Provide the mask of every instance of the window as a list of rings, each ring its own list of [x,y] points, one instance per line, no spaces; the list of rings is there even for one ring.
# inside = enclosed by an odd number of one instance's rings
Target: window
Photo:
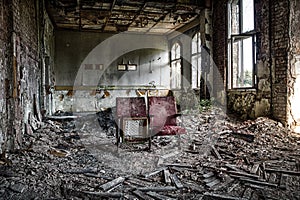
[[[200,88],[201,74],[201,47],[200,32],[196,33],[192,39],[192,53],[191,57],[192,71],[192,88]]]
[[[172,90],[173,89],[180,89],[181,87],[181,51],[181,45],[177,42],[175,43],[174,43],[171,49],[171,73],[170,71],[171,82],[170,82]]]
[[[256,56],[255,47],[255,42],[254,19],[254,0],[232,0],[228,5],[228,86],[230,89],[239,88],[254,88],[256,82],[255,79],[255,54]]]

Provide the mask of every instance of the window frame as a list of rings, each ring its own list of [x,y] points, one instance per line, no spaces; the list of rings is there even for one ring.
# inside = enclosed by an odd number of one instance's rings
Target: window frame
[[[227,89],[232,90],[240,90],[257,89],[257,84],[256,51],[256,37],[255,26],[256,28],[255,19],[255,10],[254,8],[255,4],[254,0],[252,0],[253,6],[253,30],[242,32],[243,26],[243,15],[242,11],[244,6],[242,5],[244,0],[229,0],[227,6],[227,31],[228,35],[227,40],[228,59],[227,64],[228,65],[227,70]],[[234,73],[234,61],[233,57],[234,55],[233,50],[234,46],[233,43],[237,41],[241,41],[242,43],[247,39],[252,38],[252,53],[251,51],[252,57],[252,86],[240,86],[234,83],[234,77],[238,72]],[[236,65],[240,68],[240,64],[244,70],[245,69],[244,62],[243,64],[243,44],[241,44],[238,50],[241,58],[237,61],[240,63]],[[235,16],[237,23],[237,33],[235,33],[233,29],[232,20]],[[232,12],[233,8],[232,7],[233,4],[236,4],[233,6],[238,6],[238,11],[237,18]]]
[[[178,41],[174,41],[171,46],[170,57],[170,89],[175,90],[180,90],[182,87],[182,44]],[[180,76],[178,80],[177,79],[175,80],[179,82],[178,86],[175,82],[175,84],[176,84],[174,88],[173,73],[174,73],[173,68],[173,63],[176,64],[180,63]],[[179,52],[179,57],[176,57],[177,54],[175,52],[175,58],[173,58],[173,47],[177,44],[178,44]],[[176,74],[176,71],[175,72]]]
[[[200,31],[197,31],[193,36],[191,40],[191,83],[192,89],[200,89],[201,85],[202,66],[202,58],[201,39],[201,35]],[[194,73],[193,66],[193,59],[195,56],[197,60],[196,73],[197,80],[196,81],[196,87],[194,87],[193,77],[194,77],[193,71]],[[193,46],[194,38],[197,37],[196,45],[197,49],[196,52],[193,52]],[[198,58],[199,60],[200,58],[200,64],[199,62]]]

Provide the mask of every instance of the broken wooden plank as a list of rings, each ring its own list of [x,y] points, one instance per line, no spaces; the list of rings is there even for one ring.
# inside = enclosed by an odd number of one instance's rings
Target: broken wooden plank
[[[267,180],[267,174],[265,168],[266,170],[265,163],[264,161],[262,164],[262,165],[263,179]]]
[[[161,200],[176,200],[173,198],[171,198],[167,196],[159,194],[155,192],[147,192],[146,194],[154,198],[154,199]]]
[[[257,175],[247,173],[238,171],[226,171],[230,174],[239,176],[243,177],[242,176],[255,179],[259,179],[259,176]]]
[[[284,189],[286,189],[287,185],[287,183],[288,175],[285,174],[281,174],[279,185],[279,188]]]
[[[271,173],[269,177],[268,182],[272,183],[276,183],[277,177],[276,173]]]
[[[164,178],[164,182],[167,184],[171,183],[170,175],[171,175],[169,170],[168,169],[164,169],[163,172]]]
[[[260,164],[258,163],[257,163],[253,165],[250,171],[251,174],[257,174]]]
[[[125,178],[121,177],[119,177],[102,185],[99,187],[103,190],[106,191],[123,182],[124,182]]]
[[[217,178],[214,176],[207,178],[203,180],[205,183],[208,183],[213,181]]]
[[[238,167],[238,166],[230,164],[226,163],[228,164],[225,164],[226,167],[230,169],[235,171],[239,171],[242,172]]]
[[[300,172],[296,171],[292,171],[281,169],[277,169],[265,168],[265,171],[270,172],[274,172],[286,174],[296,176],[300,176]]]
[[[150,178],[148,177],[153,176],[159,173],[165,169],[167,169],[167,167],[162,167],[152,172],[147,173],[143,176],[146,178]]]
[[[204,178],[208,178],[214,176],[214,173],[213,172],[209,172],[203,175]]]
[[[256,185],[249,183],[245,183],[244,185],[246,186],[254,189],[265,190],[266,188],[262,186]]]
[[[152,200],[152,198],[147,195],[146,195],[142,192],[138,190],[134,190],[132,193],[140,199],[145,200]]]
[[[189,189],[193,191],[194,192],[201,193],[201,194],[205,191],[207,190],[201,185],[188,182],[185,182],[184,185],[184,187]]]
[[[253,184],[263,185],[264,186],[273,187],[277,188],[278,186],[277,184],[271,183],[266,182],[262,181],[253,180],[253,179],[240,178],[241,181],[246,182]]]
[[[165,164],[166,166],[171,167],[188,168],[194,168],[194,166],[193,165],[183,164],[177,163],[173,163],[175,164]]]
[[[176,175],[177,174],[171,174],[170,177],[175,185],[178,189],[182,189],[184,186],[183,185]]]
[[[221,182],[219,179],[217,179],[213,180],[213,181],[206,184],[209,188],[210,186],[210,188],[215,186]]]
[[[222,160],[222,158],[218,151],[213,144],[211,147],[211,151],[212,153],[217,159]]]
[[[81,191],[75,190],[68,188],[64,188],[64,189],[66,193],[65,195],[69,197],[79,197],[85,199],[87,198],[92,199],[112,198],[117,198],[119,199],[124,197],[124,194],[122,193],[117,192],[113,193],[107,192],[99,192]]]
[[[173,191],[177,190],[177,188],[173,186],[168,186],[164,187],[144,187],[136,188],[139,190],[145,192],[153,191],[154,192],[160,192]]]
[[[230,196],[226,195],[216,194],[206,192],[205,194],[204,192],[204,195],[202,199],[205,200],[246,200],[245,198],[237,197]]]
[[[84,192],[83,192],[86,197],[84,198],[89,197],[91,199],[93,199],[93,197],[96,198],[96,197],[99,198],[99,197],[104,198],[122,198],[124,197],[123,193],[119,193],[117,192],[113,193],[109,192],[92,192],[86,191]]]

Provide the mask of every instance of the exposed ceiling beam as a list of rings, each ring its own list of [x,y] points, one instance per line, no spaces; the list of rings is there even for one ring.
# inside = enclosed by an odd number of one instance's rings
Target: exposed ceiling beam
[[[167,35],[167,38],[170,40],[187,31],[190,29],[195,27],[200,24],[200,20],[199,17],[196,17],[194,20],[187,24],[179,28],[175,31],[170,33],[170,34]]]
[[[116,2],[116,0],[113,0],[113,1],[110,8],[109,14],[104,25],[103,24],[102,31],[106,30],[105,29],[105,28],[107,25],[110,19],[111,15],[112,12]]]

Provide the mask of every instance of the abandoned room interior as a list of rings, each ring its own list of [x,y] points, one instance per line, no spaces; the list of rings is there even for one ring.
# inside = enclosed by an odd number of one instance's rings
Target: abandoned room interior
[[[215,199],[300,199],[300,2],[296,0],[141,0],[0,0],[0,199]]]

